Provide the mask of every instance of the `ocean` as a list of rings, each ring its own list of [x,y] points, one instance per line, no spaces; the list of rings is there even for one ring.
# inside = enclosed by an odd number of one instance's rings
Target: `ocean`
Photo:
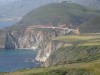
[[[0,22],[0,28],[4,28],[12,25],[16,23],[17,22],[12,21],[8,21],[10,22]]]
[[[40,65],[33,61],[34,62],[30,62],[30,60],[34,60],[37,54],[37,52],[33,50],[25,50],[22,49],[18,50],[0,50],[0,72],[12,72],[17,70],[26,69],[34,67],[39,67]]]

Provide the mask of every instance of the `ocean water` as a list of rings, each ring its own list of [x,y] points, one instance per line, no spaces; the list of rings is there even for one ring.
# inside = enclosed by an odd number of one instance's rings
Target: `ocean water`
[[[0,28],[4,28],[12,25],[16,23],[17,22],[12,21],[8,21],[10,22],[0,22]]]
[[[38,64],[34,62],[27,62],[27,59],[33,59],[31,60],[35,59],[37,52],[33,50],[24,50],[20,49],[22,50],[0,50],[0,72],[11,72],[22,69],[26,68],[39,67],[39,64]]]

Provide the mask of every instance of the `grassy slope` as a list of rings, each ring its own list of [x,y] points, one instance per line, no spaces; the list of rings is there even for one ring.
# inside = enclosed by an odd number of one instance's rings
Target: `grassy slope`
[[[0,75],[99,75],[100,73],[99,69],[100,71],[100,60],[97,60],[92,62],[86,63],[81,63],[69,64],[56,66],[45,68],[38,68],[26,70],[23,70],[10,73],[0,73]]]
[[[16,25],[9,28],[11,30],[19,29],[23,29],[25,27],[23,26],[38,24],[52,24],[56,26],[60,24],[64,24],[65,23],[75,25],[73,26],[82,25],[80,26],[79,26],[82,33],[83,32],[99,32],[100,21],[99,17],[100,19],[99,15],[100,17],[100,11],[98,10],[89,9],[83,6],[73,3],[53,3],[46,5],[35,9],[33,10],[23,17],[21,21],[19,21]],[[91,30],[92,28],[92,31]]]
[[[57,51],[52,54],[51,55],[48,60],[50,66],[51,65],[56,65],[70,63],[86,62],[87,62],[95,60],[100,59],[100,46],[68,46],[70,47],[66,47],[58,49]]]
[[[99,17],[94,17],[91,19],[85,22],[80,26],[78,27],[80,27],[80,31],[83,33],[87,33],[96,32],[94,33],[99,32],[100,32],[100,15],[97,16]]]
[[[53,40],[65,42],[69,44],[71,44],[71,46],[64,47],[60,48],[56,51],[52,53],[50,57],[48,58],[47,63],[50,65],[56,65],[63,64],[72,63],[85,62],[89,62],[95,60],[100,59],[100,34],[83,34],[79,35],[76,35],[62,36],[54,38],[52,38]]]
[[[79,25],[90,19],[91,17],[99,15],[100,11],[96,10],[92,10],[77,4],[71,3],[51,3],[53,4],[49,4],[38,8],[33,10],[23,17],[21,21],[16,24],[16,26],[14,26],[11,28],[9,29],[15,29],[13,28],[17,29],[17,27],[21,28],[21,25],[23,29],[23,26],[27,25],[40,24],[50,24],[50,23],[56,26],[57,24],[68,23],[66,24],[71,23],[73,23],[73,25]]]
[[[52,38],[52,40],[61,41],[65,42],[69,44],[80,46],[87,46],[100,45],[100,34],[94,34],[96,33],[92,34],[87,34],[73,35],[63,36]]]

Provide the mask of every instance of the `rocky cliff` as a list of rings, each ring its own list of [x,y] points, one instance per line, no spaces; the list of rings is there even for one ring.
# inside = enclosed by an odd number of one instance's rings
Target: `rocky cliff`
[[[5,39],[6,34],[5,36],[5,34],[6,33],[0,30],[0,40],[1,38],[0,43],[0,47],[1,49],[4,48],[5,44],[5,41],[4,43]]]
[[[66,34],[76,31],[76,30],[67,28],[63,28],[51,27],[47,28],[49,27],[45,28],[27,28],[22,30],[16,31],[11,31],[7,32],[9,31],[6,32],[5,45],[5,49],[31,49],[38,50],[38,53],[36,59],[38,61],[44,62],[49,57],[51,53],[61,47],[66,45],[67,44],[63,42],[53,41],[52,38],[55,37],[63,35],[68,35]]]

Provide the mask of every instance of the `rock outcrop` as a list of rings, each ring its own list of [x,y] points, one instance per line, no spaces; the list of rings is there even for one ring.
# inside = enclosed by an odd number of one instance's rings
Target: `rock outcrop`
[[[38,53],[36,59],[38,61],[44,62],[49,57],[51,53],[61,47],[66,45],[67,44],[63,42],[53,41],[52,38],[54,37],[66,35],[69,33],[74,32],[72,31],[76,31],[77,30],[66,28],[60,28],[54,27],[56,28],[51,27],[43,28],[36,28],[32,27],[34,28],[29,29],[31,28],[22,29],[24,30],[15,31],[11,31],[6,33],[5,44],[5,49],[31,49],[38,50]]]

